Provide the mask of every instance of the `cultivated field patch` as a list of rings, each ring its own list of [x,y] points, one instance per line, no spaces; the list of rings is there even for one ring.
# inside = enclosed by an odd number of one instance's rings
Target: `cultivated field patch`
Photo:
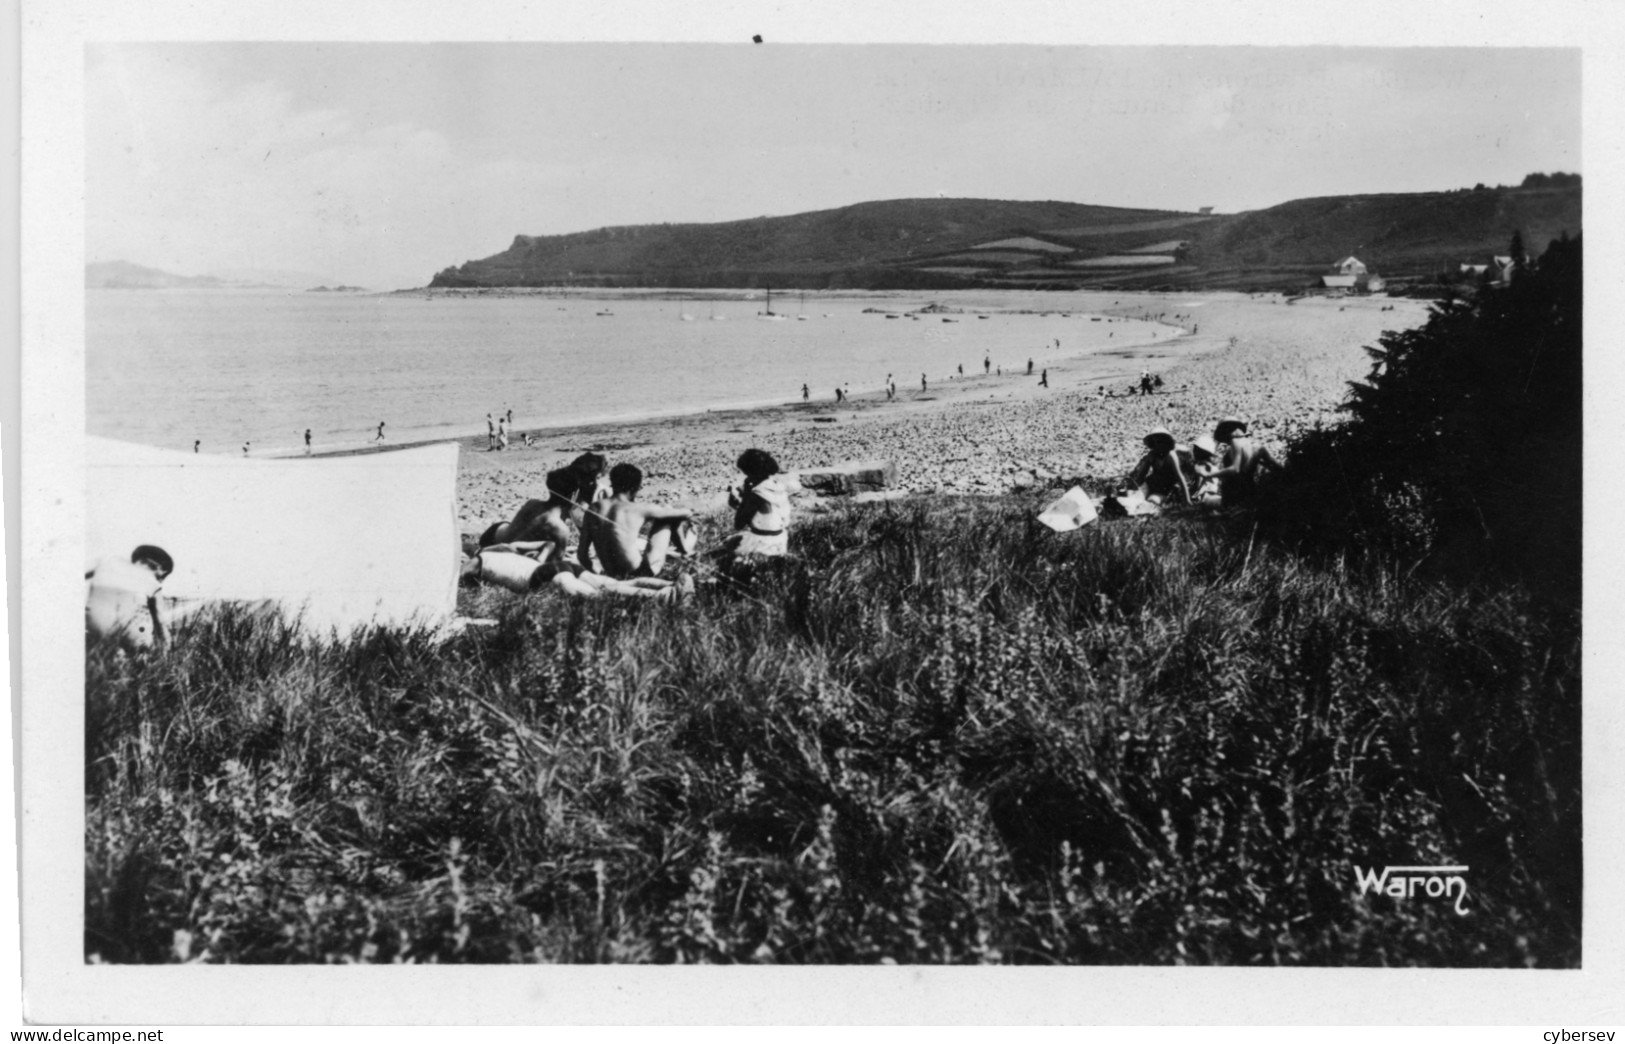
[[[1173,256],[1166,255],[1122,254],[1065,262],[1070,268],[1106,268],[1149,267],[1173,264],[1177,261]]]
[[[975,249],[990,249],[1009,248],[1029,250],[1037,250],[1055,253],[1071,253],[1073,248],[1030,237],[1015,237],[977,245]]]

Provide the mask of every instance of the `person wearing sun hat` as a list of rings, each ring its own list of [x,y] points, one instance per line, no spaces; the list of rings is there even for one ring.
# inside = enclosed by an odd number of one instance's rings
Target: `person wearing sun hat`
[[[1217,443],[1211,435],[1203,434],[1194,439],[1191,445],[1193,471],[1197,481],[1192,496],[1193,503],[1205,506],[1218,506],[1221,502],[1218,479],[1214,475],[1221,465]]]
[[[1159,426],[1145,435],[1143,441],[1148,451],[1129,474],[1127,483],[1130,488],[1138,488],[1145,500],[1160,505],[1171,498],[1186,505],[1191,503],[1190,492],[1194,477],[1189,462],[1181,460],[1181,449],[1173,435],[1164,427]]]
[[[1218,480],[1221,503],[1227,507],[1247,502],[1256,491],[1260,471],[1267,468],[1278,469],[1279,465],[1265,447],[1255,441],[1248,433],[1248,424],[1243,420],[1231,417],[1218,422],[1212,435],[1216,442],[1229,444],[1221,467],[1211,473]]]

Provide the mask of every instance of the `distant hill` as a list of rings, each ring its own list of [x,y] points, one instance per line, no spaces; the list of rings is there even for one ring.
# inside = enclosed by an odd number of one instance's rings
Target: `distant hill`
[[[442,270],[429,285],[441,287],[615,286],[929,289],[957,287],[1295,289],[1305,286],[1352,254],[1396,288],[1431,281],[1439,272],[1504,252],[1515,230],[1536,253],[1561,232],[1580,233],[1580,186],[1312,198],[1234,215],[1131,209],[1062,202],[932,199],[882,201],[789,216],[707,224],[624,226],[556,236],[518,236],[503,253]]]
[[[313,285],[336,282],[322,275],[296,271],[265,269],[229,269],[212,275],[186,276],[119,260],[104,262],[91,262],[86,265],[86,288],[154,289],[183,288],[236,289],[289,288],[302,289]]]
[[[86,263],[86,288],[158,289],[167,288],[219,288],[227,285],[220,279],[210,276],[183,276],[123,261]]]

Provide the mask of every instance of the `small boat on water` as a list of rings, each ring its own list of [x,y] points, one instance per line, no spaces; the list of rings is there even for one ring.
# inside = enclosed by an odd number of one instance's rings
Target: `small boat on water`
[[[786,317],[773,312],[771,306],[771,289],[769,286],[766,290],[766,303],[764,311],[757,313],[757,318],[766,321],[784,321]]]
[[[604,309],[606,310],[597,311],[595,315],[599,316],[612,317],[614,314],[610,309]]]

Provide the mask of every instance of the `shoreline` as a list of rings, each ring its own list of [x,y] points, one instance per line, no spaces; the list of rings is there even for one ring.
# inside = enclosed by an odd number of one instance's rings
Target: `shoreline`
[[[898,489],[916,493],[1001,493],[1076,476],[1106,477],[1124,474],[1141,454],[1140,437],[1152,427],[1165,426],[1185,443],[1227,415],[1243,416],[1275,450],[1298,431],[1333,417],[1350,381],[1363,377],[1370,366],[1361,346],[1373,344],[1383,330],[1418,325],[1432,303],[1382,298],[1285,303],[1283,298],[1186,294],[1135,297],[1105,314],[1138,318],[1148,301],[1167,301],[1170,310],[1190,311],[1200,333],[1049,360],[1050,388],[1025,375],[968,376],[931,385],[926,394],[899,386],[898,401],[888,403],[881,391],[857,394],[845,404],[808,402],[579,425],[518,429],[507,451],[486,451],[484,435],[454,439],[462,446],[458,482],[458,524],[472,532],[504,519],[540,489],[547,471],[590,449],[640,466],[645,474],[644,499],[710,512],[737,477],[732,462],[749,445],[768,449],[786,471],[880,457],[898,463]],[[1162,375],[1165,388],[1150,397],[1123,394],[1143,368]],[[541,444],[526,448],[520,439],[527,430]],[[1112,392],[1102,400],[1097,390],[1104,382]]]
[[[516,426],[509,431],[509,452],[526,450],[521,438],[528,433],[535,440],[555,440],[585,431],[694,426],[715,419],[757,417],[763,415],[858,411],[880,408],[908,411],[933,404],[939,409],[997,394],[1014,401],[1047,393],[1036,385],[1043,370],[1050,371],[1049,395],[1107,381],[1122,383],[1136,378],[1145,363],[1167,360],[1181,362],[1193,355],[1220,347],[1214,338],[1193,335],[1177,323],[1144,318],[1127,307],[1099,311],[1100,316],[1135,321],[1158,327],[1150,339],[1126,338],[1121,347],[1094,346],[1092,350],[1063,354],[1036,365],[1032,377],[1020,372],[931,379],[927,393],[899,382],[897,399],[888,403],[883,389],[875,388],[853,392],[842,406],[817,397],[808,401],[767,399],[698,409],[678,408],[668,411],[632,413],[622,416],[601,416],[540,426]],[[454,442],[470,452],[486,454],[487,435],[472,426],[440,436],[334,445],[313,449],[311,458],[354,456]],[[288,459],[306,456],[298,445],[251,454],[251,459]],[[998,314],[1028,314],[1026,310],[1007,310]],[[1078,310],[1071,313],[1081,317],[1097,313]]]

